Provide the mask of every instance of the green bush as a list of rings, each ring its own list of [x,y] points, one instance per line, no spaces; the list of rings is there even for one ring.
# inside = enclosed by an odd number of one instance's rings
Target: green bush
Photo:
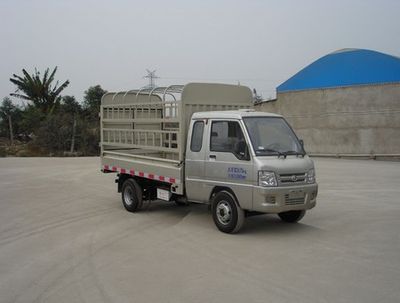
[[[6,157],[7,155],[6,149],[4,147],[0,147],[0,157]]]

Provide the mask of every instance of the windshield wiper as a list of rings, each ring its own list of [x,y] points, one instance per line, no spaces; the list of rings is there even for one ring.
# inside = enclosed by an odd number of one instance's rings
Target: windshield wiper
[[[294,155],[299,156],[299,155],[304,157],[304,153],[296,152],[298,151],[289,150],[287,151],[282,152],[282,154],[286,155],[284,156],[290,155]]]
[[[277,150],[272,149],[268,149],[268,148],[266,149],[259,149],[254,152],[259,153],[266,153],[270,154],[272,153],[274,155],[278,155],[278,157],[282,156],[286,158],[286,155],[283,153]]]
[[[281,156],[285,158],[289,155],[293,155],[300,156],[304,157],[305,154],[303,153],[291,150],[285,151],[282,152],[274,149],[270,149],[266,148],[267,149],[260,149],[256,150],[256,153],[260,154],[263,153],[267,154],[276,155],[279,157],[281,157]]]

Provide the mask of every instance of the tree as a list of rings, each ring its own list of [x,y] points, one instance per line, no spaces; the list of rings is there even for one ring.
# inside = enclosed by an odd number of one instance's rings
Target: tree
[[[81,113],[82,109],[82,108],[79,102],[77,102],[74,96],[72,96],[66,95],[68,96],[63,96],[61,102],[60,106],[60,110],[65,113],[76,114],[77,114]]]
[[[45,120],[46,116],[42,111],[35,106],[29,104],[23,109],[21,123],[20,121],[21,130],[24,134],[26,136],[30,137],[35,134],[37,129],[40,127],[41,123]]]
[[[11,99],[8,97],[4,97],[2,103],[0,107],[0,117],[5,120],[6,120],[8,116],[13,114],[18,108],[18,107],[13,104]]]
[[[10,98],[5,97],[0,107],[0,116],[1,120],[0,125],[0,131],[2,135],[6,135],[10,138],[11,144],[13,144],[14,134],[19,132],[19,127],[18,123],[20,119],[19,119],[21,115],[21,111],[19,107],[15,106],[12,102]]]
[[[24,76],[19,76],[14,73],[10,81],[17,86],[16,92],[9,95],[33,102],[33,104],[45,114],[51,114],[60,102],[61,98],[60,94],[69,84],[69,80],[67,80],[60,85],[58,81],[54,84],[54,77],[57,70],[56,66],[50,74],[49,67],[45,71],[42,78],[40,77],[40,73],[37,69],[31,76],[24,68],[22,71]]]
[[[35,134],[36,136],[34,140],[35,145],[55,155],[62,155],[63,151],[66,151],[70,149],[70,144],[73,130],[71,126],[71,119],[70,115],[65,115],[58,113],[53,114],[55,115],[50,115],[44,120],[40,123],[40,127],[36,130]]]
[[[72,121],[72,132],[70,149],[70,153],[73,153],[75,151],[76,133],[77,123],[78,117],[82,111],[81,105],[77,102],[74,96],[64,96],[62,99],[60,109],[61,114],[65,116],[69,116]]]
[[[84,110],[84,118],[78,124],[78,128],[82,128],[82,132],[80,137],[81,143],[81,147],[84,154],[93,155],[98,155],[99,151],[100,130],[99,119],[98,114],[100,110],[101,98],[107,91],[102,89],[100,85],[96,85],[88,88],[84,93],[84,102],[83,106]]]
[[[100,85],[96,85],[96,86],[89,87],[84,93],[84,102],[83,106],[86,111],[88,112],[91,117],[93,117],[97,118],[100,109],[101,99],[104,94],[108,92],[107,91],[102,89]]]

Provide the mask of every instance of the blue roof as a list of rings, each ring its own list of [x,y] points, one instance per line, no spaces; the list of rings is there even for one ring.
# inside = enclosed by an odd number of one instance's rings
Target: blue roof
[[[317,60],[303,69],[286,81],[277,87],[277,92],[284,92],[302,90],[318,89],[340,87],[359,85],[391,83],[400,82],[400,58],[370,50],[360,49],[344,49],[327,55]]]

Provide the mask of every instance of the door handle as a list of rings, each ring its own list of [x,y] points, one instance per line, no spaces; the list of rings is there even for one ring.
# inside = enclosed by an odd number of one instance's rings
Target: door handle
[[[216,155],[209,155],[209,158],[216,159]]]

